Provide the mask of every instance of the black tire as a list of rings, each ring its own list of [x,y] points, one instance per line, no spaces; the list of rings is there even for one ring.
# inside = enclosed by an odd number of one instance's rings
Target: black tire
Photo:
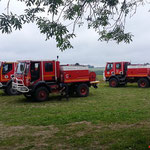
[[[142,88],[146,88],[150,86],[149,82],[146,78],[142,78],[138,80],[138,87]]]
[[[82,97],[87,97],[89,94],[89,88],[87,84],[79,84],[77,88],[77,96]]]
[[[20,93],[18,91],[12,88],[12,84],[10,83],[6,88],[5,90],[4,90],[7,95],[18,95]]]
[[[115,78],[111,78],[109,81],[109,86],[112,87],[118,87],[119,84],[117,79]]]
[[[37,88],[35,92],[34,97],[36,101],[41,102],[46,101],[48,99],[49,93],[46,87],[41,87]]]

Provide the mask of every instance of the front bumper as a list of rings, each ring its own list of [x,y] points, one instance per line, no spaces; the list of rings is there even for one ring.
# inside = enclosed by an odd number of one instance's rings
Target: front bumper
[[[0,88],[4,87],[3,86],[3,85],[0,81]]]
[[[95,88],[97,88],[97,85],[101,82],[99,81],[91,81],[90,84]]]
[[[24,93],[28,93],[29,92],[29,88],[23,84],[22,85],[23,81],[21,80],[16,79],[16,82],[12,82],[12,88],[18,91],[19,92]]]

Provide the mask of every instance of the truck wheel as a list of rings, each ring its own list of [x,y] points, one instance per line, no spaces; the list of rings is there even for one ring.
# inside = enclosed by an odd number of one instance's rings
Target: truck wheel
[[[48,97],[49,93],[46,87],[40,87],[36,89],[35,94],[34,96],[36,100],[40,102],[45,101],[49,98]]]
[[[118,87],[118,80],[114,78],[113,78],[109,80],[109,86],[112,87]]]
[[[149,87],[149,81],[147,79],[143,78],[142,78],[138,80],[138,87],[142,88],[146,88]]]
[[[87,84],[80,84],[77,88],[77,96],[82,97],[87,97],[89,94],[89,86],[88,88]]]
[[[9,84],[4,91],[5,91],[6,94],[11,95],[16,95],[20,93],[16,90],[12,88],[12,84]]]

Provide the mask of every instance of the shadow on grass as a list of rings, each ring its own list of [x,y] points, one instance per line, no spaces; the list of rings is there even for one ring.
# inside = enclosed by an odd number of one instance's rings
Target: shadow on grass
[[[10,95],[6,94],[1,88],[0,96],[7,96],[11,97],[12,96],[17,96],[22,94],[20,93],[19,93],[15,95]]]
[[[1,94],[0,92],[0,96],[1,96],[5,97],[3,96],[8,97],[18,96],[22,94],[13,95],[9,95],[3,92]]]
[[[132,85],[132,84],[128,85],[120,85],[117,87],[111,87],[108,85],[103,85],[102,87],[100,86],[99,88],[105,87],[108,88],[137,88],[135,89],[139,88],[138,89],[140,88],[135,84]]]
[[[2,92],[1,94],[0,92],[0,96],[8,96],[6,93]]]
[[[42,102],[41,100],[41,102],[37,101],[33,98],[28,98],[22,97],[16,100],[16,103],[39,103],[52,102],[53,103],[58,102],[56,103],[61,102],[59,103],[63,102],[67,102],[71,100],[69,99],[76,98],[80,98],[76,96],[69,96],[68,100],[65,96],[56,95],[52,95],[52,97],[50,94],[47,100]]]

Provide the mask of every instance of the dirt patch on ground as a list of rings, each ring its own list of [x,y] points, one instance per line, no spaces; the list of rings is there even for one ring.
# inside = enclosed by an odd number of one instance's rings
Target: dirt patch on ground
[[[124,129],[129,128],[133,128],[131,127],[138,128],[145,126],[150,126],[150,122],[138,122],[140,123],[128,124],[115,124],[117,123],[108,125],[105,126],[113,130],[123,129],[124,127]]]
[[[1,140],[3,138],[14,136],[26,135],[27,136],[33,134],[31,135],[37,137],[39,136],[50,137],[52,136],[59,131],[59,129],[53,125],[47,126],[6,126],[2,124],[0,124],[0,136]]]
[[[117,130],[120,129],[125,128],[138,127],[136,128],[140,127],[145,126],[150,126],[150,122],[145,122],[147,121],[131,124],[120,124],[114,123],[106,125],[108,124],[106,124],[100,123],[102,124],[96,124],[98,125],[93,124],[90,122],[84,121],[80,121],[82,122],[77,122],[71,123],[66,126],[69,126],[71,128],[75,127],[79,125],[84,125],[90,128],[99,128],[97,129],[105,128],[109,128],[113,130]]]
[[[98,133],[101,131],[106,130],[116,130],[116,131],[120,129],[135,128],[150,127],[150,122],[143,121],[143,122],[136,123],[130,124],[120,124],[116,123],[108,124],[100,123],[102,124],[94,124],[90,122],[86,121],[80,121],[82,122],[78,122],[70,123],[66,125],[56,127],[55,125],[45,126],[5,126],[4,124],[0,123],[0,141],[9,141],[11,142],[7,144],[3,143],[0,146],[0,150],[5,149],[5,150],[9,149],[13,150],[24,149],[30,149],[34,150],[39,149],[46,150],[47,148],[52,146],[52,149],[72,149],[73,147],[68,142],[73,140],[72,139],[80,138],[81,137],[85,137],[91,133],[91,134]],[[100,141],[95,141],[95,143],[91,143],[91,148],[94,149],[98,147],[96,146],[100,146]],[[102,145],[101,149],[106,149],[110,146],[106,145]]]
[[[1,150],[4,149],[6,150],[7,149],[15,150],[27,148],[28,149],[47,149],[48,145],[47,140],[51,140],[58,131],[59,133],[59,129],[53,125],[47,126],[6,126],[2,124],[0,124],[0,148]],[[7,143],[7,144],[4,143],[8,142]],[[9,146],[12,145],[14,146]]]
[[[52,137],[55,133],[59,132],[59,128],[53,125],[47,126],[6,126],[1,123],[0,124],[0,137],[1,139],[6,137],[17,136],[24,134],[27,135],[31,135],[36,137],[40,136],[45,137]],[[130,128],[134,127],[135,128],[139,128],[143,126],[150,126],[150,122],[142,122],[131,124],[107,124],[93,124],[90,122],[84,121],[80,121],[82,122],[77,122],[71,123],[66,125],[66,129],[70,130],[71,129],[75,129],[80,126],[83,126],[84,131],[80,130],[79,133],[77,130],[77,136],[83,136],[84,134],[84,132],[88,132],[88,130],[97,129],[105,129],[117,130],[125,128]]]
[[[86,121],[83,121],[79,122],[69,123],[68,126],[74,126],[83,124],[90,125],[91,125],[91,122]]]
[[[140,128],[145,126],[150,127],[150,122],[145,122],[147,121],[137,123],[129,124],[120,124],[116,123],[108,124],[100,123],[102,124],[95,124],[97,125],[90,123],[92,122],[83,121],[79,122],[71,123],[66,126],[69,126],[65,129],[67,130],[71,132],[71,131],[75,131],[76,129],[75,136],[80,137],[84,136],[89,133],[92,133],[93,131],[108,130],[108,129],[111,130],[117,130],[131,128]],[[79,127],[79,131],[78,129]]]

